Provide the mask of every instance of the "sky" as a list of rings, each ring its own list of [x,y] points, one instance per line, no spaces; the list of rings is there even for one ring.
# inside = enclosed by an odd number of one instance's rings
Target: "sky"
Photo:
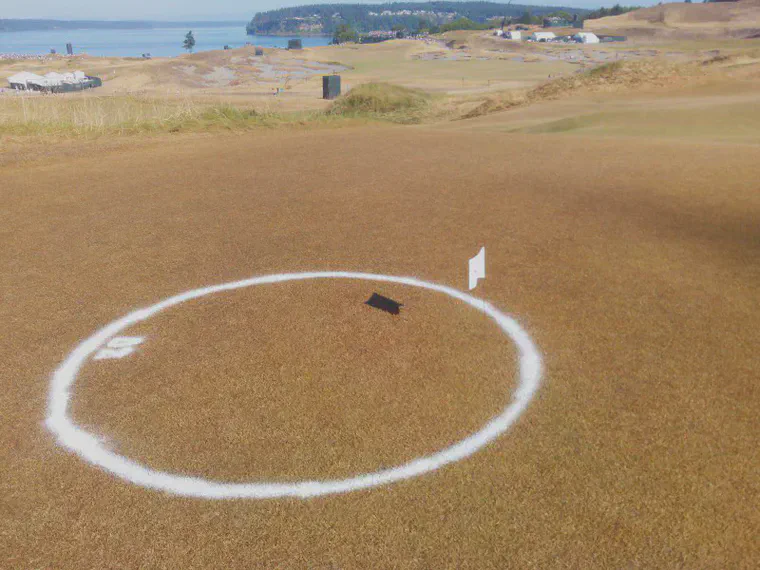
[[[76,19],[139,20],[149,19],[158,20],[234,20],[247,21],[257,12],[281,7],[320,3],[319,0],[131,0],[127,1],[119,0],[0,0],[0,18]],[[614,5],[618,0],[515,0],[515,4],[552,5],[560,5],[585,8],[595,8]],[[324,3],[381,3],[376,0],[324,0]],[[657,3],[657,0],[644,0],[639,2],[632,0],[629,2],[621,1],[622,4],[651,5]],[[509,0],[498,0],[505,3]]]

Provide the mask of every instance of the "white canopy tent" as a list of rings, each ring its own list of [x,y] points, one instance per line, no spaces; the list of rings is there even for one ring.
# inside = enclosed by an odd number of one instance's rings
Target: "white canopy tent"
[[[39,75],[29,72],[20,72],[20,73],[13,75],[8,78],[8,81],[11,86],[17,85],[21,85],[25,87],[30,83],[36,83],[40,81],[44,81],[45,78]]]
[[[556,38],[555,32],[548,32],[538,31],[534,33],[534,41],[545,41],[552,40]]]
[[[595,44],[600,43],[600,39],[593,33],[587,32],[578,32],[572,37],[576,42],[588,44]]]
[[[38,75],[30,72],[21,72],[9,77],[8,81],[11,87],[17,89],[28,89],[32,86],[43,88],[59,87],[65,84],[78,84],[88,82],[88,78],[84,72],[77,70],[77,71],[65,73],[49,72],[43,76]]]

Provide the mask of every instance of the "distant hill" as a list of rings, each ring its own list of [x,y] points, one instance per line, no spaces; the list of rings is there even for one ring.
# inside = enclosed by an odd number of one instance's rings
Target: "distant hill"
[[[65,30],[88,29],[143,29],[166,28],[188,28],[192,27],[199,28],[232,25],[236,26],[244,24],[238,21],[231,22],[227,21],[212,22],[206,21],[178,22],[143,21],[117,21],[57,20],[35,19],[0,19],[0,32],[29,31],[37,31],[61,29]]]
[[[584,21],[584,29],[602,33],[637,36],[688,38],[713,37],[752,37],[760,34],[760,0],[741,0],[734,2],[688,3],[670,3],[641,9],[621,15]]]
[[[249,35],[316,34],[332,34],[337,26],[345,23],[358,32],[367,32],[377,30],[407,29],[412,31],[439,26],[459,18],[466,18],[481,23],[504,16],[518,18],[528,11],[534,16],[541,16],[561,11],[581,17],[588,14],[590,10],[558,6],[536,6],[520,4],[503,4],[488,2],[401,2],[386,4],[319,4],[280,9],[257,13],[246,28]]]

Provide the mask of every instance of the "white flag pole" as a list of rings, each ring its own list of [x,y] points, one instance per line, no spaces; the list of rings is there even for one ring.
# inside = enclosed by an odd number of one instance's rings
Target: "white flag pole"
[[[485,289],[486,276],[485,267],[485,245],[484,243],[481,250],[483,255],[483,277],[482,275],[483,287],[482,293],[483,313],[485,317],[487,314],[485,310],[485,306],[486,302],[485,300],[486,296]]]
[[[477,286],[479,280],[486,278],[485,257],[485,246],[482,246],[477,255],[469,260],[468,265],[468,286],[471,291]],[[485,300],[483,297],[483,309],[485,313]]]
[[[485,244],[483,245],[484,261],[484,265],[483,286],[483,294],[482,298],[483,302],[483,314],[485,315],[487,314],[485,308],[486,300],[485,302],[486,297],[485,286],[486,281],[485,270]]]
[[[469,290],[473,290],[477,285],[479,279],[483,279],[486,277],[485,260],[485,247],[483,246],[475,257],[471,258],[468,263],[468,284]]]

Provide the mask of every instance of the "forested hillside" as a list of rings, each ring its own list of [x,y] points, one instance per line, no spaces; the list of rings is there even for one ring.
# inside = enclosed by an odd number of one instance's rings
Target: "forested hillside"
[[[396,29],[415,31],[421,29],[433,29],[460,18],[464,18],[481,23],[507,16],[517,18],[529,12],[536,17],[562,11],[582,17],[590,10],[558,6],[534,6],[518,4],[503,4],[487,2],[445,2],[400,2],[388,4],[322,4],[285,8],[257,13],[247,27],[248,34],[332,34],[338,26],[346,25],[358,32],[378,30],[388,31]]]

